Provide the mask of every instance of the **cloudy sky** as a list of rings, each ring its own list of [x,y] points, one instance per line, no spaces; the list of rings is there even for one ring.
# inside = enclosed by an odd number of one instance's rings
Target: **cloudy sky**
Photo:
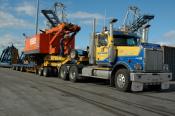
[[[141,10],[142,13],[151,14],[155,14],[155,19],[150,23],[151,27],[149,35],[149,42],[151,42],[169,45],[175,45],[175,13],[174,15],[175,10],[174,3],[175,5],[175,0],[59,0],[61,2],[65,4],[66,8],[67,15],[68,21],[77,24],[81,26],[81,31],[78,33],[76,43],[77,48],[84,48],[88,45],[90,36],[92,29],[92,19],[97,18],[98,20],[97,31],[101,31],[101,29],[104,25],[104,17],[106,13],[106,25],[108,25],[109,19],[111,17],[115,17],[120,21],[114,26],[120,27],[123,21],[128,6],[133,5],[138,6]],[[13,44],[21,50],[24,46],[24,38],[21,33],[26,33],[29,37],[35,33],[35,26],[36,4],[36,0],[0,0],[0,51],[9,45]],[[51,8],[54,2],[58,0],[40,0],[40,10],[45,9]],[[44,29],[45,27],[46,21],[40,12],[39,19],[39,29]]]

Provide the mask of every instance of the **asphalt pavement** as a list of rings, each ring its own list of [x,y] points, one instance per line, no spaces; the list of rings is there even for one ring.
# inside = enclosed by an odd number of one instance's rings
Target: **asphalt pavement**
[[[165,91],[159,91],[147,89],[142,92],[119,92],[114,88],[109,86],[107,81],[96,79],[91,79],[76,83],[73,83],[69,81],[64,81],[55,77],[41,77],[32,73],[22,72],[15,71],[8,68],[0,68],[0,116],[175,116],[175,82],[171,82],[170,89]]]

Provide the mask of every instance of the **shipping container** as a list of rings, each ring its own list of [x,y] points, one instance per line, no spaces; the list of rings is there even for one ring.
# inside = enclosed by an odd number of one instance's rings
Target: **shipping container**
[[[169,71],[172,72],[172,80],[175,81],[175,45],[174,47],[172,46],[162,46],[164,56],[163,54],[163,58],[164,64],[168,64],[169,66]]]

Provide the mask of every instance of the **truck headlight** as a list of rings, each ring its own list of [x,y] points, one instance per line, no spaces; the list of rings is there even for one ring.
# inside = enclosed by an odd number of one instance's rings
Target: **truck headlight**
[[[142,70],[142,68],[141,64],[135,64],[134,66],[135,70]]]
[[[164,72],[165,71],[169,71],[169,67],[168,64],[164,64],[163,67]]]

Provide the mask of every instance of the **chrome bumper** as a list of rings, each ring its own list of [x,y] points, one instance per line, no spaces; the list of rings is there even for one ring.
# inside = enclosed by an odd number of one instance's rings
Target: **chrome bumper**
[[[131,73],[130,76],[130,78],[132,82],[131,90],[134,91],[142,91],[143,89],[143,85],[146,84],[148,85],[161,84],[161,89],[168,89],[170,84],[169,83],[170,80],[172,80],[172,73]]]

